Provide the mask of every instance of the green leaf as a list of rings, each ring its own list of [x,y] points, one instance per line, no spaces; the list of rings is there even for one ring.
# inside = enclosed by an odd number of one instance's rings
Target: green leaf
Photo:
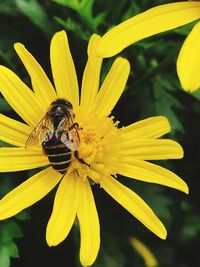
[[[3,267],[9,267],[10,265],[10,259],[8,251],[8,249],[3,247],[1,248],[0,249],[0,266]]]
[[[0,140],[0,147],[11,147],[13,146],[5,142]]]
[[[166,116],[169,120],[172,126],[173,130],[175,130],[183,133],[184,129],[182,124],[177,115],[175,112],[178,109],[184,109],[184,107],[173,95],[171,91],[174,90],[170,82],[170,80],[164,80],[160,78],[158,78],[154,83],[153,87],[154,91],[155,103],[155,110],[157,114]]]
[[[19,225],[12,220],[8,220],[10,221],[3,222],[2,221],[0,225],[1,241],[3,241],[5,243],[13,239],[14,238],[19,238],[23,236],[22,233],[21,228],[18,226]]]
[[[85,25],[91,30],[95,32],[97,32],[98,27],[104,20],[107,13],[106,11],[98,14],[97,16],[93,16],[93,11],[92,13],[93,8],[94,0],[83,0],[79,1],[75,0],[52,0],[58,4],[63,5],[74,10]]]
[[[16,5],[19,11],[25,16],[34,24],[38,27],[46,34],[49,36],[51,36],[53,34],[51,24],[48,18],[47,14],[41,4],[35,0],[14,0],[16,1]]]
[[[3,267],[9,267],[10,265],[10,258],[13,257],[19,257],[19,254],[18,249],[14,241],[15,238],[20,238],[23,236],[22,232],[20,228],[13,220],[8,220],[10,221],[5,221],[0,223],[0,266]]]
[[[180,27],[176,29],[173,30],[174,32],[184,36],[186,36],[184,37],[188,36],[188,35],[196,23],[196,21],[191,23],[190,23],[182,27]]]
[[[66,6],[72,8],[70,9],[78,10],[80,8],[80,4],[78,0],[52,0],[58,4]]]
[[[18,220],[22,220],[22,221],[31,219],[31,218],[30,214],[26,211],[23,211],[19,213],[15,216]]]
[[[141,12],[139,11],[141,11],[139,6],[136,4],[132,5],[129,5],[128,8],[124,14],[120,14],[124,17],[122,17],[122,21],[124,21],[130,18],[139,13]]]
[[[89,37],[90,37],[90,33],[89,32],[82,29],[82,27],[70,18],[66,18],[68,19],[66,21],[62,19],[59,17],[55,16],[54,19],[68,31],[71,31],[75,33],[79,38],[84,40],[87,41],[88,41]]]
[[[184,219],[186,219],[186,220],[182,229],[182,234],[181,232],[182,238],[183,240],[188,241],[196,237],[200,232],[200,223],[199,225],[200,219],[200,215],[198,214],[192,214]]]
[[[4,98],[0,97],[0,111],[3,112],[12,110],[12,109],[8,103]]]
[[[11,257],[16,257],[14,258],[19,257],[19,252],[17,246],[14,242],[11,242],[7,244],[7,249],[9,253],[7,254]]]

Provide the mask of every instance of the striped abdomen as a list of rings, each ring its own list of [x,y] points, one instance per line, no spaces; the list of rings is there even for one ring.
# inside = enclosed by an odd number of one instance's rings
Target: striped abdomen
[[[69,166],[71,161],[71,150],[64,144],[60,141],[58,140],[52,139],[50,140],[42,143],[43,148],[48,157],[49,161],[50,162],[52,167],[57,171],[62,174],[64,174]]]

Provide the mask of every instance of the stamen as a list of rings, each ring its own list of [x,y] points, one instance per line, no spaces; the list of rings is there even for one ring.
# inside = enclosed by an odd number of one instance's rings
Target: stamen
[[[78,130],[80,141],[77,152],[78,158],[72,156],[72,161],[68,169],[68,173],[69,173],[75,170],[79,173],[79,177],[83,177],[83,180],[90,178],[95,183],[99,183],[104,176],[111,175],[115,176],[118,170],[116,166],[119,165],[119,160],[120,144],[121,140],[120,138],[119,129],[117,129],[118,121],[113,122],[114,117],[109,118],[105,117],[99,118],[96,114],[91,114],[91,116],[83,116],[82,110],[81,112],[80,109],[76,117],[76,118],[81,130]],[[109,164],[112,160],[114,162],[115,168]],[[82,114],[79,118],[78,114]]]

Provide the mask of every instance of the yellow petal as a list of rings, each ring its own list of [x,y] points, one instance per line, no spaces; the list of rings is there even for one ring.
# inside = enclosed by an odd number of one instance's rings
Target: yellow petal
[[[92,265],[96,258],[99,250],[100,240],[100,229],[98,215],[92,191],[90,186],[88,180],[82,181],[84,180],[80,180],[80,193],[77,214],[80,226],[81,245],[80,246],[80,260],[83,266],[88,266]]]
[[[189,35],[186,39],[180,51],[177,62],[177,70],[181,85],[184,90],[189,92],[193,92],[199,88],[200,88],[200,55],[199,51],[200,45],[200,22],[195,25],[193,29]]]
[[[145,263],[146,267],[157,267],[158,265],[158,263],[155,257],[148,247],[142,242],[139,240],[135,238],[131,237],[130,239],[130,243],[132,246],[136,251],[143,259]]]
[[[84,111],[90,112],[91,111],[94,104],[94,100],[97,94],[99,87],[100,72],[102,63],[102,59],[97,57],[95,52],[100,40],[100,36],[93,34],[91,38],[90,39],[88,46],[88,60],[84,71],[82,83],[81,96],[81,107],[82,107]]]
[[[7,68],[3,66],[0,66],[0,91],[3,95],[12,108],[20,115],[22,119],[30,125],[35,125],[39,122],[46,112],[45,107],[42,106],[39,100],[33,92],[17,77],[17,75]]]
[[[99,116],[109,115],[116,104],[122,93],[125,87],[129,74],[130,70],[130,66],[128,61],[126,59],[119,57],[114,62],[101,87],[96,99],[96,104],[95,111]]]
[[[135,193],[120,183],[114,178],[110,176],[107,177],[104,177],[101,182],[101,185],[106,192],[112,197],[129,212],[134,216],[141,222],[151,231],[158,236],[163,239],[165,239],[167,234],[165,228],[161,222],[156,216],[150,207]]]
[[[23,148],[12,148],[8,147],[6,148],[0,148],[0,172],[9,172],[25,170],[32,169],[44,166],[49,165],[49,162],[47,157],[43,154],[42,150],[40,151],[30,151],[26,150]]]
[[[133,17],[123,22],[116,26],[105,34],[102,38],[99,46],[97,50],[97,55],[100,57],[110,57],[118,53],[131,44],[150,36],[178,27],[193,21],[200,18],[200,3],[196,1],[197,2],[181,2],[173,3],[162,5],[152,8]]]
[[[186,193],[188,193],[188,187],[187,185],[182,179],[172,172],[162,167],[155,164],[139,160],[134,159],[130,157],[131,158],[123,158],[118,167],[119,171],[119,174],[135,179],[142,181],[159,184],[163,185],[177,189]]]
[[[156,117],[151,117],[134,123],[126,127],[122,128],[123,130],[123,138],[128,140],[129,138],[130,140],[147,139],[158,138],[167,133],[171,130],[169,122],[167,118],[162,116],[154,116]]]
[[[49,221],[47,226],[46,239],[49,246],[56,246],[66,238],[74,222],[76,215],[77,209],[78,199],[80,192],[78,192],[79,187],[78,185],[79,181],[78,176],[72,173],[71,175],[65,175],[60,184],[56,193],[53,210]]]
[[[0,115],[0,139],[3,141],[13,145],[16,146],[24,147],[26,141],[31,132],[31,128],[27,125],[12,119],[1,114]]]
[[[32,205],[41,199],[48,193],[53,189],[60,180],[62,176],[57,172],[55,172],[52,168],[48,168],[31,177],[6,195],[5,197],[0,200],[0,220],[2,220],[10,217],[15,215],[19,212]]]
[[[183,150],[181,146],[176,142],[171,140],[164,139],[146,140],[140,140],[134,141],[136,140],[123,140],[122,146],[121,153],[124,157],[129,156],[130,158],[130,156],[136,159],[149,160],[173,159],[182,158],[183,156]]]
[[[71,54],[69,48],[67,36],[65,31],[60,31],[55,34],[52,39],[50,49],[50,55],[52,72],[57,93],[58,97],[65,98],[71,102],[75,107],[78,106],[79,102],[79,92],[77,79],[76,72]]]
[[[25,46],[20,43],[15,43],[14,47],[18,55],[22,61],[31,78],[32,85],[33,89],[35,92],[41,103],[47,108],[48,108],[52,101],[56,98],[56,94],[54,89],[52,85],[41,66],[40,65],[33,56],[29,53],[25,47]]]

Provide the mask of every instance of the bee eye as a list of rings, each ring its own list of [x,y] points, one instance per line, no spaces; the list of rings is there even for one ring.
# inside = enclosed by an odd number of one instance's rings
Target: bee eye
[[[66,101],[65,105],[66,103],[67,108],[72,109],[73,108],[71,103],[67,101]]]

